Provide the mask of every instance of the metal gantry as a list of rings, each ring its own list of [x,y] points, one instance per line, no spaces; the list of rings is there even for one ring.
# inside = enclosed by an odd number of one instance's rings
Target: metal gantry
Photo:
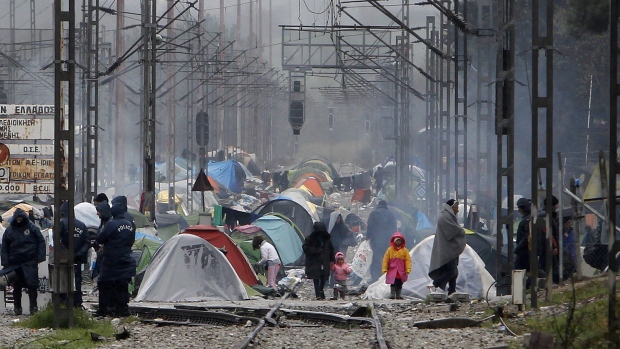
[[[616,232],[617,218],[617,178],[619,165],[618,160],[618,98],[620,95],[619,81],[618,77],[619,65],[618,55],[620,52],[618,38],[619,12],[619,0],[610,0],[610,84],[609,149],[609,177],[607,205],[607,231],[609,248],[608,253],[609,266],[608,275],[608,338],[612,339],[609,344],[609,348],[620,348],[620,320],[617,308],[618,304],[617,299],[617,284],[616,277],[618,270],[612,266],[618,265],[617,261],[620,257],[620,241]]]
[[[462,203],[466,214],[469,207],[468,198],[468,126],[468,69],[470,64],[468,54],[468,35],[456,25],[453,26],[454,34],[454,123],[454,151],[453,155],[454,163],[455,198],[458,202]],[[465,22],[467,21],[467,1],[454,0],[454,13],[458,16]]]
[[[546,300],[551,301],[553,277],[552,266],[552,218],[553,206],[552,202],[553,164],[553,62],[554,53],[553,40],[554,7],[553,0],[533,0],[532,5],[532,157],[531,187],[532,203],[532,222],[536,224],[538,209],[542,203],[538,199],[543,199],[547,202],[544,208],[546,213],[545,224],[545,231],[538,223],[536,228],[532,229],[532,255],[535,256],[537,238],[539,233],[546,233],[545,247],[546,251]],[[536,284],[532,282],[532,307],[536,301]],[[541,50],[544,54],[545,58],[541,64],[539,57]],[[537,273],[532,272],[532,279],[536,281]],[[539,191],[544,192],[544,196],[540,198]],[[532,265],[532,270],[538,268]],[[561,214],[559,218],[561,225]],[[512,235],[508,235],[511,240]]]
[[[497,73],[496,90],[496,115],[495,130],[497,138],[497,187],[496,196],[497,234],[497,256],[501,259],[501,252],[504,245],[503,234],[506,230],[508,241],[512,241],[513,232],[514,182],[514,144],[515,139],[514,122],[515,44],[514,0],[500,0],[497,7],[497,56],[496,69]],[[509,272],[512,266],[497,263],[496,280],[505,277],[510,278]],[[510,290],[509,283],[503,282],[501,286],[497,288],[498,295],[509,294]],[[513,249],[513,244],[508,242],[508,256],[512,259]],[[507,197],[507,211],[502,210],[502,201],[503,197]]]
[[[442,202],[450,196],[454,189],[452,188],[449,173],[449,162],[451,158],[451,142],[450,131],[451,125],[450,98],[453,84],[452,73],[451,60],[441,60],[439,67],[439,111],[438,130],[435,135],[437,143],[439,167],[438,168],[438,185],[437,196]],[[444,52],[447,57],[451,57],[453,42],[453,36],[449,19],[443,12],[440,17],[440,26],[439,35],[440,45],[439,49]],[[451,6],[451,1],[446,1],[441,2],[449,10]]]
[[[86,56],[86,97],[85,113],[82,118],[83,124],[83,142],[82,161],[83,159],[82,178],[83,191],[82,201],[87,202],[91,202],[97,194],[98,170],[97,171],[98,150],[99,144],[98,140],[99,120],[99,88],[98,84],[99,70],[99,0],[86,0],[84,4],[88,7],[83,10],[87,13],[86,32],[85,50]]]
[[[65,202],[69,205],[68,222],[68,232],[74,232],[74,197],[75,173],[74,152],[75,146],[74,141],[75,113],[74,115],[75,95],[75,0],[69,0],[64,10],[62,0],[54,0],[54,91],[55,120],[54,169],[54,206],[55,212],[60,212],[61,205]],[[54,314],[53,324],[56,329],[65,321],[71,328],[74,322],[73,313],[74,258],[74,239],[73,234],[67,234],[68,242],[66,249],[56,248],[54,252],[51,280]],[[53,234],[54,246],[61,246],[60,234]],[[60,214],[54,214],[54,227],[60,227]],[[64,292],[67,297],[66,306],[61,307],[61,296]],[[67,42],[63,41],[66,34]]]
[[[143,18],[142,41],[142,60],[143,67],[142,71],[143,79],[141,104],[142,108],[142,123],[143,149],[143,178],[142,193],[143,197],[142,212],[154,222],[155,216],[155,143],[156,119],[156,97],[155,93],[156,79],[156,35],[157,31],[156,12],[156,2],[153,0],[144,0],[142,14]]]

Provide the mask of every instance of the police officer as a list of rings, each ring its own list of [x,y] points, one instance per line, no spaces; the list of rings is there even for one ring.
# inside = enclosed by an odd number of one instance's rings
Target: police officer
[[[82,278],[82,264],[86,263],[89,249],[90,249],[90,243],[86,226],[81,220],[74,218],[74,228],[73,232],[74,240],[74,268],[75,278],[74,307],[80,307],[82,303],[82,294],[81,290]],[[69,244],[69,238],[68,234],[69,222],[68,223],[69,209],[68,202],[64,202],[60,209],[60,213],[61,217],[60,222],[60,237],[63,247],[67,248]]]
[[[129,298],[128,286],[131,279],[136,273],[136,263],[131,254],[131,248],[135,240],[135,229],[131,222],[124,218],[124,209],[122,204],[117,203],[112,205],[111,212],[113,218],[104,225],[97,237],[96,242],[103,246],[102,260],[100,273],[98,281],[100,292],[99,309],[96,315],[101,316],[112,315],[124,317],[129,316],[128,306]],[[109,295],[108,297],[101,297],[101,293]]]
[[[27,213],[21,209],[17,208],[13,215],[13,219],[2,237],[1,258],[1,264],[5,267],[12,267],[19,266],[20,268],[16,270],[17,280],[14,285],[14,311],[15,315],[22,315],[22,289],[27,286],[30,303],[30,315],[38,311],[37,303],[38,277],[38,263],[46,261],[45,241],[39,228],[30,221]]]

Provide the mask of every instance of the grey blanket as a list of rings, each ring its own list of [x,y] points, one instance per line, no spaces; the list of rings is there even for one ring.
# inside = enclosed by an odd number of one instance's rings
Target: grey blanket
[[[466,242],[465,231],[458,223],[457,218],[452,209],[449,205],[443,203],[443,211],[440,213],[437,224],[437,228],[433,245],[429,270],[429,274],[438,269],[453,259],[458,258],[465,248]]]

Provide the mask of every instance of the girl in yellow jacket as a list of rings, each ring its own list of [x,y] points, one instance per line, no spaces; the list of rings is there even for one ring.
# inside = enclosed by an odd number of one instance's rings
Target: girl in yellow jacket
[[[382,272],[386,273],[386,283],[390,285],[391,292],[390,299],[402,299],[401,292],[403,283],[407,281],[408,275],[411,271],[411,258],[408,250],[405,246],[405,240],[401,233],[396,231],[391,238],[390,245],[385,254],[383,260]]]

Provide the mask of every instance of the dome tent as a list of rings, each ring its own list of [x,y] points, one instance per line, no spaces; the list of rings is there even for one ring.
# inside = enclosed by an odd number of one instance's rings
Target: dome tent
[[[140,301],[170,302],[187,301],[225,300],[229,301],[248,299],[248,295],[242,282],[226,258],[219,250],[202,238],[191,234],[177,234],[161,246],[154,255],[149,265],[135,300]]]
[[[494,283],[494,279],[485,268],[485,264],[475,251],[467,244],[464,251],[459,258],[457,285],[456,288],[458,292],[469,294],[471,298],[480,299],[485,297],[488,289],[490,295],[495,295],[495,287],[490,287]],[[427,286],[433,282],[428,275],[432,249],[434,240],[434,236],[429,236],[422,241],[409,251],[412,261],[412,270],[407,281],[403,284],[402,295],[425,300],[429,293]],[[390,285],[385,283],[385,274],[374,283],[369,286],[363,297],[367,299],[385,299],[389,297],[390,293]]]

